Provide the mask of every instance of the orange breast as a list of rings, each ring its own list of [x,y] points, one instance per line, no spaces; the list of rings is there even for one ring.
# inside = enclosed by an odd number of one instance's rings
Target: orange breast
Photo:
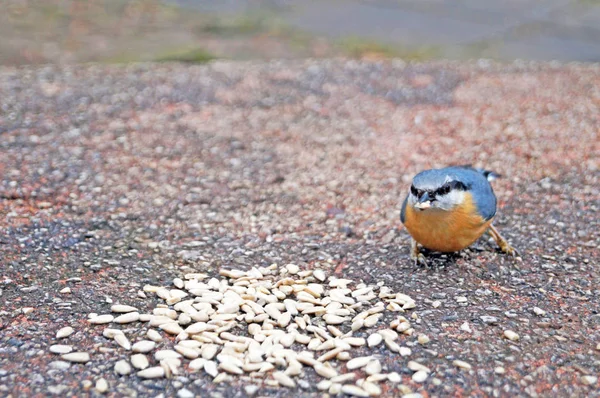
[[[446,252],[453,252],[461,250],[467,247],[477,240],[490,226],[492,219],[485,221],[478,213],[470,195],[466,195],[463,204],[450,211],[439,210],[432,208],[422,211],[414,208],[407,203],[405,214],[405,226],[410,234],[418,243],[431,250]]]

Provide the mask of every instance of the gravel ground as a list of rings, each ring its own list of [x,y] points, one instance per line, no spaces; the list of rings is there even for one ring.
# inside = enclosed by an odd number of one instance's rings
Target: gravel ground
[[[147,313],[162,301],[138,294],[144,284],[171,286],[172,279],[193,271],[216,275],[219,269],[294,263],[302,270],[318,267],[333,275],[371,284],[382,281],[393,290],[410,295],[416,301],[416,333],[428,335],[430,343],[418,345],[416,335],[401,339],[413,352],[407,358],[378,348],[384,370],[401,374],[401,384],[384,383],[383,396],[397,396],[410,390],[423,396],[599,396],[597,376],[600,371],[600,291],[598,213],[600,205],[599,179],[600,71],[598,65],[443,63],[408,65],[398,62],[316,61],[260,63],[215,63],[205,66],[160,65],[0,68],[0,243],[2,274],[0,285],[0,396],[99,395],[94,386],[104,377],[109,396],[187,396],[184,390],[204,396],[246,396],[240,382],[214,384],[207,374],[184,372],[170,379],[143,380],[114,374],[114,363],[131,355],[101,334],[105,326],[88,324],[88,313],[110,313],[111,303],[129,304]],[[428,253],[429,267],[415,266],[409,259],[408,235],[399,222],[399,206],[413,174],[426,168],[465,163],[486,167],[505,176],[493,184],[500,202],[496,226],[522,254],[516,259],[501,254],[490,239],[481,239],[472,248],[451,256]],[[57,342],[56,331],[70,325],[75,333],[59,341],[92,356],[86,364],[64,362],[48,348]],[[298,396],[320,396],[315,373],[308,369]],[[432,369],[424,383],[414,382],[407,364],[412,359]],[[258,395],[287,396],[290,390],[263,385]],[[145,335],[144,324],[131,324],[130,339]],[[452,364],[457,358],[473,366],[469,371]],[[517,342],[504,337],[506,329],[518,333]]]

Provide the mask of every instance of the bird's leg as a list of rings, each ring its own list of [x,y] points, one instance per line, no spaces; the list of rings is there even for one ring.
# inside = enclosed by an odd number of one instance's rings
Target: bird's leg
[[[417,241],[411,238],[411,243],[410,258],[415,261],[415,265],[421,264],[422,265],[426,265],[426,261],[424,256],[419,250],[418,246]]]
[[[492,225],[489,226],[488,232],[494,239],[500,248],[502,252],[507,254],[513,256],[519,255],[519,252],[509,244],[507,240],[501,236],[497,229]]]

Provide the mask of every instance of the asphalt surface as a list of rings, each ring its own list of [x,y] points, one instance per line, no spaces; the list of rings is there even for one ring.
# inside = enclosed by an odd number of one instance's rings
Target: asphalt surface
[[[173,278],[191,270],[216,274],[220,267],[238,268],[294,263],[304,270],[319,266],[330,274],[368,283],[381,282],[414,298],[421,322],[414,327],[432,340],[424,346],[407,336],[413,352],[409,359],[380,349],[384,369],[402,374],[402,386],[387,383],[382,396],[397,396],[409,389],[424,396],[599,396],[600,348],[599,232],[600,180],[600,70],[598,65],[447,63],[407,65],[400,62],[314,61],[261,63],[217,63],[205,66],[157,65],[2,68],[0,76],[0,396],[99,396],[93,386],[100,377],[108,380],[107,396],[174,396],[183,388],[202,396],[246,396],[241,382],[214,384],[206,374],[185,372],[171,379],[147,380],[114,374],[114,363],[130,354],[102,336],[103,327],[86,323],[88,313],[108,313],[111,303],[129,304],[149,312],[159,301],[137,295],[144,284],[169,286]],[[415,266],[409,259],[408,235],[399,222],[399,207],[413,175],[424,168],[467,163],[491,169],[505,176],[493,184],[500,203],[495,225],[522,254],[517,259],[504,256],[487,237],[466,251],[450,256],[428,253],[429,267]],[[76,332],[60,342],[92,355],[87,364],[68,364],[49,351],[58,329],[71,325]],[[433,370],[425,383],[414,383],[406,361],[417,360]],[[294,395],[320,397],[314,372],[306,370],[305,382]],[[257,395],[288,396],[289,389],[263,386]],[[132,340],[145,334],[144,324],[130,325]],[[456,358],[472,364],[472,370],[462,370],[451,364]],[[518,342],[503,338],[505,329],[518,333]]]

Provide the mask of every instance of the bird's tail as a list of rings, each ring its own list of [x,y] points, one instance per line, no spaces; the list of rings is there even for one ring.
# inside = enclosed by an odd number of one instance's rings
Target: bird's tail
[[[467,165],[463,165],[459,166],[459,167],[471,169],[475,170],[480,173],[484,175],[488,181],[492,181],[498,178],[500,178],[503,176],[499,174],[492,171],[487,170],[480,168],[476,168],[469,164]]]

